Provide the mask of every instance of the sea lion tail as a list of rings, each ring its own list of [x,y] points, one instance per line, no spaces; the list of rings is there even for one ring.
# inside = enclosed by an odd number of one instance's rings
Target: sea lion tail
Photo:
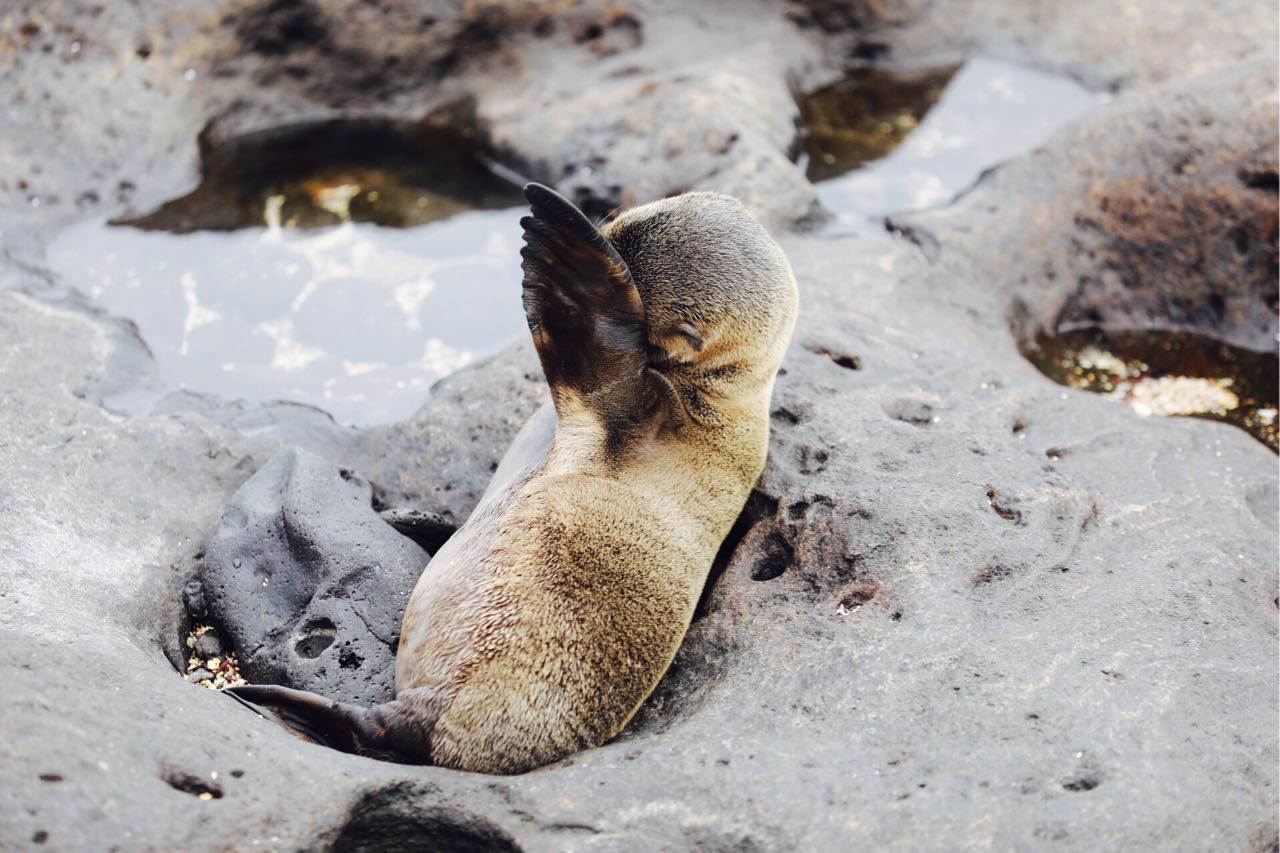
[[[275,719],[291,731],[317,743],[345,752],[407,764],[431,764],[429,740],[414,722],[401,702],[395,700],[372,708],[332,700],[314,693],[273,685],[243,685],[223,691],[260,714]]]

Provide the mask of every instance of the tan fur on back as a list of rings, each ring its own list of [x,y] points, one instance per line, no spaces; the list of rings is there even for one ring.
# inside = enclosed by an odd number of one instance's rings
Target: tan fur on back
[[[698,192],[628,211],[605,231],[631,268],[649,316],[650,344],[680,363],[665,374],[641,429],[624,447],[606,448],[601,424],[586,402],[561,398],[554,442],[544,459],[530,460],[523,474],[484,500],[467,523],[431,561],[408,604],[397,661],[397,704],[428,722],[432,763],[466,770],[507,773],[525,771],[616,737],[666,672],[687,628],[717,550],[765,464],[772,383],[795,321],[795,282],[779,248],[732,198]],[[698,354],[674,331],[680,321],[695,324],[705,346]]]

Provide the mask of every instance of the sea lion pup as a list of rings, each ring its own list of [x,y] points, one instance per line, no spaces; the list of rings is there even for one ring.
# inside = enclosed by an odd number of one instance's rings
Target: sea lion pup
[[[717,193],[690,193],[629,210],[601,232],[566,199],[541,184],[524,188],[533,215],[523,219],[523,303],[555,408],[544,407],[519,434],[470,518],[435,555],[416,585],[405,614],[397,656],[396,699],[368,709],[273,685],[233,688],[238,697],[276,712],[288,725],[332,747],[387,759],[489,773],[519,773],[609,741],[621,731],[666,672],[690,623],[713,560],[766,462],[771,390],[794,324],[798,301],[794,277],[780,248],[737,200]]]

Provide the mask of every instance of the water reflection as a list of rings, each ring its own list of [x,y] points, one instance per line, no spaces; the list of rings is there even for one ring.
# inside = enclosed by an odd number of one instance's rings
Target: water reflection
[[[919,126],[920,121],[936,102],[959,66],[949,66],[944,68],[920,71],[894,72],[870,68],[856,69],[843,79],[808,96],[801,103],[806,176],[812,182],[829,180],[886,155]]]
[[[874,81],[873,93],[854,97],[858,89],[856,76],[846,96],[844,131],[852,140],[863,140],[850,157],[849,151],[829,162],[809,166],[820,178],[844,165],[856,165],[861,152],[875,151],[866,140],[897,144],[887,155],[851,172],[815,184],[820,203],[837,216],[837,229],[881,229],[880,220],[891,214],[923,209],[946,202],[971,185],[983,171],[1045,142],[1058,128],[1093,108],[1107,96],[1088,91],[1070,79],[1000,61],[977,57],[962,65],[939,94],[935,91],[951,70],[901,75],[897,93],[882,76]],[[820,91],[826,139],[832,137],[841,112],[838,89]],[[869,106],[881,111],[867,114]]]
[[[386,119],[335,119],[289,125],[251,133],[213,145],[201,137],[201,181],[195,189],[142,216],[118,220],[113,224],[180,233],[202,230],[230,230],[264,225],[264,215],[287,228],[325,227],[352,220],[396,227],[410,227],[442,220],[467,210],[507,208],[521,204],[520,179],[486,156],[484,143],[461,107],[448,107],[415,122]]]
[[[320,406],[343,423],[363,425],[408,417],[422,404],[432,383],[470,361],[490,353],[527,332],[520,304],[520,207],[502,210],[464,212],[427,226],[397,230],[356,223],[315,231],[249,229],[226,233],[164,234],[90,223],[71,228],[49,246],[49,262],[62,278],[114,313],[134,320],[157,360],[162,379],[174,386],[250,400],[286,399]]]
[[[1249,351],[1205,336],[1185,332],[1104,330],[1093,328],[1060,332],[1054,336],[1042,331],[1031,346],[1024,348],[1024,355],[1049,378],[1068,387],[1100,393],[1126,403],[1140,416],[1163,415],[1199,416],[1224,421],[1243,428],[1274,451],[1280,448],[1277,436],[1278,363],[1276,353]]]

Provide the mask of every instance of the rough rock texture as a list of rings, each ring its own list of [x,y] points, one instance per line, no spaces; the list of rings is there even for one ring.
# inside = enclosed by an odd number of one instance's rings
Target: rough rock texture
[[[1056,69],[1093,84],[1118,89],[1196,76],[1274,51],[1277,34],[1275,10],[1255,0],[1226,0],[1211,7],[1195,3],[1164,4],[1158,8],[1142,0],[1122,0],[1104,5],[1091,2],[1065,4],[1042,0],[1013,3],[995,0],[880,0],[880,24],[890,30],[878,36],[893,55],[965,55],[976,51]]]
[[[242,674],[252,682],[279,683],[324,693],[334,699],[380,703],[394,697],[395,655],[403,612],[413,586],[428,561],[428,554],[373,512],[371,485],[357,474],[305,451],[290,448],[275,456],[237,490],[207,544],[202,574],[209,607],[239,661]]]
[[[1096,120],[1065,131],[1059,141],[993,173],[948,210],[919,219],[894,220],[935,257],[941,247],[984,266],[994,295],[1014,291],[1014,327],[1025,341],[1039,330],[1097,326],[1113,329],[1165,329],[1206,333],[1257,352],[1275,349],[1277,338],[1277,189],[1275,122],[1279,108],[1275,63],[1264,58],[1127,98]]]
[[[550,397],[531,343],[521,342],[482,365],[467,368],[444,379],[433,390],[430,404],[405,423],[368,429],[358,437],[343,458],[354,468],[376,483],[375,500],[380,506],[392,508],[428,508],[449,522],[461,525],[478,501],[504,453],[525,421]]]
[[[1276,151],[1273,5],[1051,2],[706,4],[535,5],[364,3],[334,24],[337,2],[13,3],[0,10],[0,76],[12,129],[0,147],[0,675],[6,736],[0,744],[0,847],[67,849],[788,849],[1277,849],[1277,483],[1275,455],[1232,426],[1189,419],[1142,419],[1111,401],[1051,384],[1017,354],[1018,324],[1053,323],[1067,304],[1110,310],[1112,293],[1129,299],[1115,316],[1145,322],[1172,317],[1167,275],[1186,287],[1194,325],[1255,342],[1270,328],[1255,307],[1267,255],[1266,158]],[[851,51],[922,63],[942,49],[1010,55],[1120,88],[1114,102],[1036,152],[1000,168],[950,208],[911,217],[896,235],[782,237],[801,284],[802,318],[775,395],[770,464],[728,544],[674,668],[620,740],[521,777],[497,778],[383,764],[310,746],[178,674],[183,590],[232,495],[287,444],[300,444],[372,482],[376,509],[427,510],[462,523],[519,423],[546,396],[526,346],[449,379],[411,422],[366,432],[331,429],[314,413],[171,396],[147,415],[129,415],[131,394],[158,392],[147,349],[129,323],[96,311],[43,268],[44,242],[76,217],[139,213],[193,185],[198,132],[350,112],[412,117],[467,96],[502,148],[606,205],[696,185],[742,191],[775,224],[794,218],[812,196],[781,153],[784,102],[785,79],[830,76]],[[316,510],[379,525],[363,494]],[[1203,258],[1202,276],[1180,271],[1181,258]],[[587,162],[600,149],[626,153],[601,165]],[[351,557],[324,538],[325,561]]]

